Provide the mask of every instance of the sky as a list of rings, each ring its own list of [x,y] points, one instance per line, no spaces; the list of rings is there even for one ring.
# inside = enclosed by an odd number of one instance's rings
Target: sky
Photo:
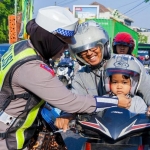
[[[90,0],[34,0],[34,15],[32,16],[36,17],[38,10],[39,9],[43,7],[49,6],[53,6],[55,5],[64,7],[68,7],[72,10],[73,9],[73,5],[88,5],[92,3],[93,2],[97,2],[103,5],[107,8],[108,7],[113,9],[117,9],[119,12],[127,16],[134,21],[132,24],[132,26],[144,28],[146,28],[150,29],[150,0],[146,3],[145,4],[144,0],[96,0],[98,1]]]

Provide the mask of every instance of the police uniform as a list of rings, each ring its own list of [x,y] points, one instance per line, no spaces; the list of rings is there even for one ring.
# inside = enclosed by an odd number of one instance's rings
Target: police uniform
[[[51,68],[41,60],[37,58],[37,55],[33,49],[28,42],[29,41],[21,41],[21,42],[14,44],[14,49],[11,47],[9,51],[2,57],[2,59],[1,63],[3,67],[2,69],[4,70],[8,68],[10,68],[5,75],[6,75],[4,79],[3,80],[3,85],[1,90],[1,94],[6,93],[4,92],[8,90],[9,92],[9,86],[5,84],[7,78],[8,78],[12,75],[11,83],[11,87],[13,92],[13,95],[21,95],[30,91],[30,93],[37,96],[39,101],[35,104],[40,106],[37,106],[40,107],[43,103],[44,102],[40,101],[42,99],[54,106],[60,108],[60,109],[70,113],[81,112],[85,112],[90,113],[94,111],[95,110],[95,106],[96,104],[94,98],[90,97],[91,96],[84,97],[75,95],[64,86],[58,79],[55,75],[55,74],[52,68]],[[14,121],[20,114],[21,116],[22,112],[30,106],[27,107],[27,99],[21,97],[17,97],[13,99],[12,99],[10,103],[6,108],[4,112],[14,118]],[[9,66],[15,59],[20,53],[25,53],[23,52],[27,50],[31,50],[28,54],[24,54],[23,58],[24,62],[20,64],[19,62],[19,67],[15,67],[19,60],[15,60],[17,61],[10,67]],[[11,126],[10,125],[6,123],[6,124],[0,121],[0,133],[5,133],[7,129]],[[6,150],[6,148],[5,139],[1,139],[0,143],[1,147],[1,150]],[[13,53],[17,55],[16,56],[6,63],[7,58]],[[20,135],[21,136],[24,136],[19,134],[20,130],[19,129],[14,131],[14,133],[18,133],[18,139],[16,140],[19,144]],[[23,143],[17,145],[18,149],[22,149],[23,144],[24,142],[20,141]],[[12,67],[16,69],[11,71],[10,71]],[[19,52],[18,51],[18,47],[20,47]],[[9,143],[10,139],[9,141],[8,139],[7,144]],[[30,60],[28,60],[32,57],[34,57]],[[11,121],[10,124],[14,124]],[[5,86],[6,90],[2,88],[4,88]],[[26,121],[24,121],[24,125]],[[33,103],[35,103],[34,100]],[[31,51],[31,56],[30,54]],[[29,54],[30,56],[27,55]],[[34,117],[33,120],[35,119]]]

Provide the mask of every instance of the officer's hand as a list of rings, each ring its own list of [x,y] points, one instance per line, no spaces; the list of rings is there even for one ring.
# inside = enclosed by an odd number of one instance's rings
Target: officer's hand
[[[66,131],[69,127],[69,123],[71,119],[72,118],[56,118],[55,125],[57,128],[62,129],[63,129],[64,132],[66,132]]]
[[[118,94],[120,95],[117,95],[118,99],[118,107],[120,107],[128,109],[131,105],[131,98],[129,98],[126,96],[122,94]]]

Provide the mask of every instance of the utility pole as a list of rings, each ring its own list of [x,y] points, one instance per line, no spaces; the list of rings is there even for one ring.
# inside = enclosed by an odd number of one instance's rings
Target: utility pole
[[[56,5],[56,0],[55,2],[55,7]]]

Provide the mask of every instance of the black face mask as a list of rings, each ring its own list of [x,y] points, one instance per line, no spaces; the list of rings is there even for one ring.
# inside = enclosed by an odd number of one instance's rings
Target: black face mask
[[[53,57],[54,56],[66,46],[66,43],[59,39],[58,37],[47,31],[38,25],[35,21],[35,19],[32,20],[27,23],[26,29],[27,33],[30,37],[31,43],[32,43],[34,47],[45,60],[47,60]]]

